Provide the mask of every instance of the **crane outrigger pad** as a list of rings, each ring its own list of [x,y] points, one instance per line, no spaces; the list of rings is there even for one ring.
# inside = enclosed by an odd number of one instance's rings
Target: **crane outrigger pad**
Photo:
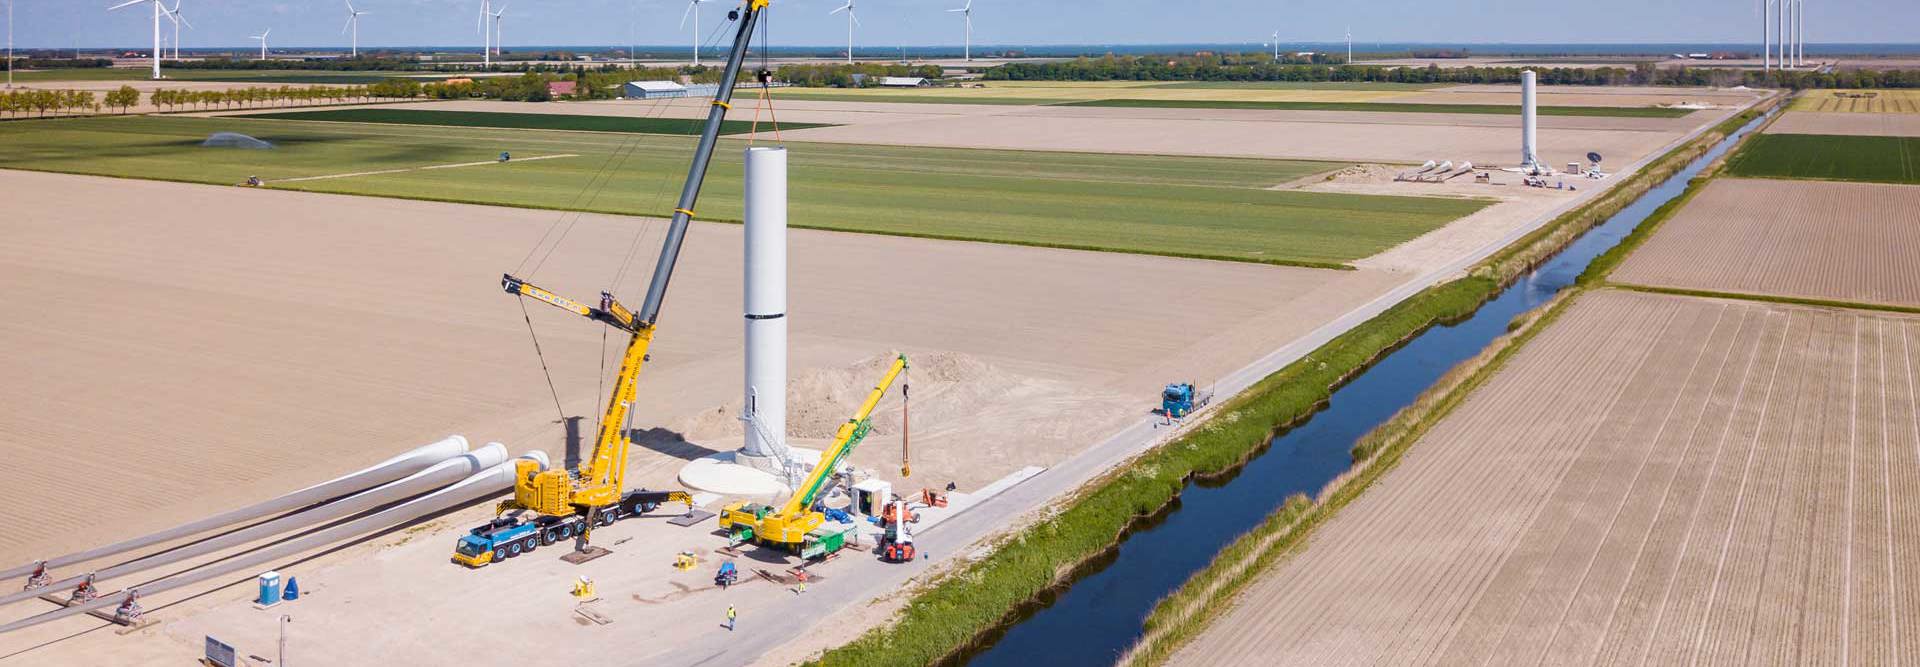
[[[702,510],[692,510],[685,514],[669,519],[668,523],[679,526],[690,527],[704,522],[716,516],[713,512]]]
[[[603,547],[590,545],[584,550],[570,551],[559,559],[565,562],[577,565],[611,554],[611,551]]]

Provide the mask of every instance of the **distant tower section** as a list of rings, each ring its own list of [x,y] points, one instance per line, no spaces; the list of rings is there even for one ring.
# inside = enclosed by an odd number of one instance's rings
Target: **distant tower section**
[[[1521,168],[1529,170],[1539,170],[1543,166],[1537,157],[1536,94],[1536,73],[1531,70],[1521,72],[1522,104],[1522,126]]]

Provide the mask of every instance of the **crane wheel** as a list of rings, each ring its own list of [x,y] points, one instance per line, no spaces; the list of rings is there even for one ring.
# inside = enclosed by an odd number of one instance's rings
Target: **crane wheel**
[[[491,562],[500,562],[506,560],[509,556],[504,546],[498,547],[493,551],[493,557]]]
[[[521,544],[517,541],[508,545],[508,558],[514,557],[520,554],[522,550]]]
[[[564,527],[553,527],[542,532],[541,546],[550,545],[564,538]]]
[[[540,544],[537,536],[530,536],[520,541],[523,551],[530,552],[536,549]]]

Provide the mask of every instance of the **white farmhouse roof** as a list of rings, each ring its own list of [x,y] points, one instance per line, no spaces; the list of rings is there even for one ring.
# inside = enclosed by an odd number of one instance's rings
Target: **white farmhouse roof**
[[[686,92],[686,87],[676,82],[660,80],[661,81],[639,81],[629,82],[628,85],[636,87],[648,92]]]

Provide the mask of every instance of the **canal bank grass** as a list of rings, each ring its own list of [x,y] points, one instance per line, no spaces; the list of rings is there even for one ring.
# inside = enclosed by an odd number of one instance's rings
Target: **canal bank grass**
[[[1546,305],[1516,317],[1507,332],[1470,360],[1455,366],[1407,406],[1358,441],[1352,449],[1354,467],[1333,480],[1314,503],[1303,509],[1289,505],[1240,538],[1155,607],[1146,620],[1142,637],[1122,658],[1119,664],[1131,666],[1162,665],[1183,645],[1204,631],[1208,624],[1231,608],[1237,596],[1261,574],[1303,545],[1312,533],[1400,462],[1408,449],[1497,373],[1523,346],[1557,319],[1578,296],[1591,288],[1585,274]],[[1616,188],[1630,197],[1604,197],[1560,217],[1542,231],[1521,240],[1480,267],[1505,283],[1555,254],[1582,233],[1623,208],[1778,102],[1777,98],[1734,117],[1663,157]],[[1637,225],[1634,234],[1649,233],[1663,212],[1670,212],[1723,163],[1724,158],[1690,182],[1689,189]],[[1590,271],[1613,253],[1604,253],[1588,266]],[[1627,246],[1634,238],[1631,234],[1619,246]]]
[[[1302,422],[1327,403],[1332,391],[1386,353],[1434,323],[1467,317],[1497,286],[1485,278],[1468,278],[1429,288],[1337,338],[1212,410],[1213,416],[1170,441],[1119,466],[1060,504],[1063,509],[995,545],[989,555],[959,568],[913,595],[890,627],[871,630],[849,644],[827,651],[810,665],[933,665],[963,652],[1038,595],[1062,583],[1080,565],[1107,550],[1139,520],[1171,504],[1189,479],[1229,475],[1253,456],[1281,427]]]
[[[1066,585],[1076,569],[1112,549],[1133,528],[1167,507],[1191,479],[1228,476],[1265,447],[1276,433],[1313,415],[1335,390],[1379,358],[1435,324],[1465,318],[1506,284],[1612,213],[1588,206],[1565,214],[1540,231],[1519,240],[1463,278],[1428,288],[1352,329],[1206,413],[1184,433],[1099,477],[1057,504],[1058,511],[986,547],[984,556],[955,566],[915,589],[892,622],[815,658],[809,665],[928,665],[954,659],[1014,619],[1045,592]],[[1163,639],[1156,647],[1138,647],[1128,654],[1162,660],[1202,629],[1210,615],[1184,614],[1178,607],[1202,599],[1215,609],[1230,605],[1234,594],[1338,508],[1324,503],[1302,508],[1292,499],[1237,543],[1236,559],[1217,558],[1156,607],[1148,622]],[[1716,127],[1672,151],[1616,187],[1636,191],[1633,196],[1598,198],[1619,208],[1677,171],[1755,115],[1758,109]],[[1243,582],[1209,590],[1206,583],[1216,576]],[[1356,495],[1370,482],[1340,485]],[[1402,420],[1402,428],[1422,427],[1422,420]],[[1263,548],[1263,539],[1282,534]]]

